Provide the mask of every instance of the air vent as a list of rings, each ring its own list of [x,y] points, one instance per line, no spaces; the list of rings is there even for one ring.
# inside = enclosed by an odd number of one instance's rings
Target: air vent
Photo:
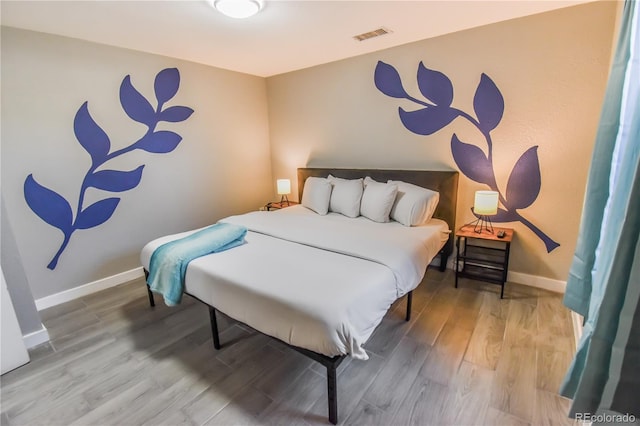
[[[377,37],[393,32],[385,28],[382,27],[371,31],[354,36],[353,38],[358,41],[362,41],[376,37]]]

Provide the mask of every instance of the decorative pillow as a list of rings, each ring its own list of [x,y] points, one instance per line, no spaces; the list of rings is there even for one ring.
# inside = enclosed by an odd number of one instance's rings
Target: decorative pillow
[[[390,218],[406,226],[415,226],[420,225],[431,219],[439,201],[439,193],[416,185],[400,181],[389,181],[388,183],[397,185],[398,190],[395,202],[390,214]]]
[[[363,179],[357,179],[351,180],[339,178],[329,175],[328,179],[333,187],[331,194],[329,206],[329,211],[339,213],[354,218],[360,215],[360,205],[363,192]]]
[[[363,181],[363,185],[365,189],[370,182],[379,183],[381,182],[376,181],[369,176],[366,176]]]
[[[305,182],[302,199],[302,205],[312,210],[321,215],[326,215],[328,212],[332,189],[331,183],[326,178],[312,177],[308,177]]]
[[[389,222],[390,213],[395,201],[398,188],[397,184],[383,183],[379,183],[369,178],[365,179],[366,185],[363,194],[360,209],[360,214],[376,222]]]
[[[336,182],[347,182],[351,180],[349,179],[348,179],[332,176],[334,175],[329,174],[327,177],[327,179],[332,185]]]

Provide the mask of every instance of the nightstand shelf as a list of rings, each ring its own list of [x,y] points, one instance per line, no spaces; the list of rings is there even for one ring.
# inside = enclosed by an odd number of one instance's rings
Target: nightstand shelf
[[[503,298],[508,269],[510,246],[513,236],[513,230],[508,228],[494,228],[494,234],[486,232],[475,233],[472,226],[464,226],[456,232],[456,244],[457,252],[455,287],[458,288],[458,278],[468,278],[485,281],[501,285],[501,298]],[[504,238],[498,238],[497,234],[499,230],[504,231]]]

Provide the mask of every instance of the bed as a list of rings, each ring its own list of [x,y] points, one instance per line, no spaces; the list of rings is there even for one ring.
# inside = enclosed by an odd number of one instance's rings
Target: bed
[[[368,357],[363,347],[394,301],[406,295],[408,299],[406,319],[410,319],[412,290],[420,283],[429,264],[439,254],[442,271],[453,248],[451,232],[454,228],[458,173],[453,171],[413,171],[298,168],[299,200],[303,199],[304,185],[308,178],[324,178],[329,175],[345,179],[370,178],[377,182],[401,181],[437,191],[440,199],[431,220],[419,226],[405,226],[397,222],[377,223],[363,216],[349,217],[339,213],[319,214],[301,205],[293,206],[273,212],[256,212],[224,218],[220,222],[246,227],[245,243],[232,249],[197,258],[188,264],[184,281],[184,292],[209,306],[214,348],[221,348],[217,327],[216,310],[263,333],[281,341],[324,365],[327,371],[329,421],[334,424],[338,422],[336,370],[347,355],[365,361]],[[190,235],[193,231],[158,238],[146,245],[141,252],[141,261],[147,275],[152,252],[165,243]],[[153,293],[148,287],[150,305],[155,306]]]

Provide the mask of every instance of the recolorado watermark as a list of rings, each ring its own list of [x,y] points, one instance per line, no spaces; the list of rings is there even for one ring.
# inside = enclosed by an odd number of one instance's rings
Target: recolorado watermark
[[[603,414],[581,413],[576,413],[574,419],[582,422],[603,423],[636,423],[636,417],[632,414],[608,414],[610,413]]]

